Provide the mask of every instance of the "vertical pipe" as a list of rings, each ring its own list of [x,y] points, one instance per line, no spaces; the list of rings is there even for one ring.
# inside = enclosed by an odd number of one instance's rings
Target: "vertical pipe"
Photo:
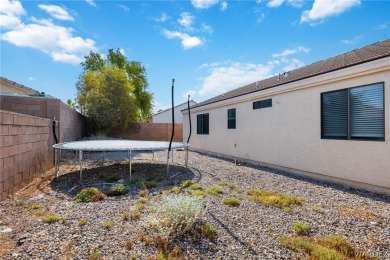
[[[189,134],[187,141],[187,145],[188,144],[191,136],[192,130],[191,120],[190,107],[190,95],[188,95],[188,104],[187,102],[189,117],[189,125],[190,128],[189,131],[190,129]]]
[[[132,167],[131,154],[131,150],[128,150],[129,165],[129,176],[130,180],[129,180],[131,183],[132,171]]]
[[[172,102],[172,131],[171,138],[169,144],[169,146],[167,154],[167,176],[168,178],[169,170],[169,154],[171,150],[171,147],[174,136],[175,123],[174,118],[174,85],[175,79],[172,79],[172,86],[171,90]]]
[[[79,152],[79,159],[80,175],[80,183],[82,183],[82,173],[83,161],[82,157],[83,153],[81,149]]]

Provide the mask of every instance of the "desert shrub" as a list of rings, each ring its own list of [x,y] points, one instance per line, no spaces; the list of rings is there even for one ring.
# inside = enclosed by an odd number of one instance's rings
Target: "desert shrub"
[[[102,227],[108,230],[111,229],[113,224],[112,225],[112,221],[108,220],[106,220],[102,223]]]
[[[144,183],[146,187],[146,188],[150,189],[149,188],[157,187],[158,185],[157,181],[153,180],[148,180],[150,181],[145,181]]]
[[[125,247],[127,250],[131,250],[134,244],[135,243],[131,240],[129,240],[125,242]]]
[[[293,223],[292,228],[295,233],[299,235],[305,235],[309,233],[309,226],[307,222],[301,221],[297,221]]]
[[[259,189],[261,190],[249,190],[248,193],[249,197],[253,200],[261,203],[268,206],[275,206],[281,208],[288,208],[292,205],[301,205],[302,203],[302,199],[298,197],[284,194],[282,193],[269,191],[267,190],[263,190]]]
[[[214,240],[218,237],[218,233],[215,227],[214,227],[209,224],[204,224],[200,226],[199,230],[201,234],[205,237],[209,238],[210,240]]]
[[[226,198],[222,200],[223,204],[233,207],[236,207],[240,206],[240,203],[238,199],[236,198]]]
[[[138,200],[138,202],[142,204],[146,204],[148,201],[148,199],[144,197],[140,197]]]
[[[131,212],[130,217],[132,220],[136,220],[140,219],[141,215],[141,211],[139,210],[135,210]]]
[[[208,188],[207,187],[206,192],[207,194],[216,196],[223,193],[223,189],[221,187],[217,186],[213,186]]]
[[[194,181],[188,180],[184,180],[186,181],[182,181],[180,184],[181,189],[182,188],[186,188],[195,183],[192,182]]]
[[[94,187],[89,187],[91,188],[85,188],[80,191],[75,197],[75,201],[78,202],[94,202],[102,200],[106,198],[106,195]]]
[[[161,236],[165,238],[179,236],[185,233],[191,229],[195,223],[201,219],[203,215],[205,210],[203,201],[200,199],[195,197],[184,195],[179,195],[175,196],[167,196],[157,207],[156,211],[150,220],[152,225],[156,227]]]
[[[31,209],[33,210],[37,210],[42,208],[42,205],[38,203],[35,203],[31,205]]]
[[[202,190],[189,190],[188,193],[189,194],[196,197],[203,197],[207,194]]]
[[[109,190],[108,193],[109,196],[117,196],[124,195],[128,192],[128,188],[123,184],[114,184],[116,185],[112,185]]]
[[[78,223],[79,226],[83,226],[87,224],[87,219],[85,218],[81,218]]]
[[[141,190],[146,190],[147,188],[145,182],[140,180],[141,181],[137,181],[136,184],[137,188]]]
[[[149,190],[145,189],[140,191],[139,190],[138,195],[140,197],[146,197],[150,194]]]
[[[201,185],[200,185],[196,183],[192,184],[188,187],[192,190],[202,190],[202,189]]]
[[[339,252],[345,255],[351,256],[355,256],[355,249],[346,239],[341,236],[335,235],[330,235],[323,237],[319,238],[317,242],[321,245],[338,251]]]
[[[44,223],[54,223],[58,221],[59,219],[59,215],[53,213],[51,214],[50,214],[44,217],[42,220]]]
[[[179,194],[181,192],[181,188],[177,186],[173,186],[175,187],[172,187],[171,191],[177,194]]]

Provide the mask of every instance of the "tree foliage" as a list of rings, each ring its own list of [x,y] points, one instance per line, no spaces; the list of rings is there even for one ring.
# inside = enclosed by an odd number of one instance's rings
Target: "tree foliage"
[[[132,122],[141,122],[151,117],[152,107],[152,94],[146,90],[149,88],[146,76],[146,70],[138,61],[130,61],[118,50],[109,49],[107,57],[103,57],[99,53],[91,52],[85,57],[85,61],[81,63],[83,70],[76,85],[77,91],[77,100],[80,106],[80,111],[94,121],[100,129],[100,131],[107,131],[113,127],[117,127],[128,128]]]

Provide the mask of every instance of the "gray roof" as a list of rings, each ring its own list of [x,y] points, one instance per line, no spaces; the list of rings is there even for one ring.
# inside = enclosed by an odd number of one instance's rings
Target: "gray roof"
[[[383,58],[390,56],[390,39],[389,39],[370,45],[342,54],[293,70],[287,73],[290,74],[285,77],[284,74],[277,75],[230,91],[194,105],[191,108],[199,107],[229,99],[248,94],[283,85],[289,83],[320,75],[345,68]]]
[[[2,77],[0,77],[0,81],[2,81],[11,85],[13,85],[20,88],[30,92],[30,94],[34,94],[38,95],[42,93],[34,89],[30,88],[26,86],[10,80],[6,78]]]

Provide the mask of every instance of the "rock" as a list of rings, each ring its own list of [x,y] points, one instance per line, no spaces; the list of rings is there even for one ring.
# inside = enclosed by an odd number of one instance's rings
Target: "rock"
[[[12,228],[6,228],[0,231],[2,233],[9,233],[13,231]]]
[[[124,183],[126,181],[123,179],[121,179],[116,182],[120,183]]]
[[[20,246],[26,242],[27,238],[27,237],[24,236],[24,237],[19,238],[17,242],[17,246]]]

